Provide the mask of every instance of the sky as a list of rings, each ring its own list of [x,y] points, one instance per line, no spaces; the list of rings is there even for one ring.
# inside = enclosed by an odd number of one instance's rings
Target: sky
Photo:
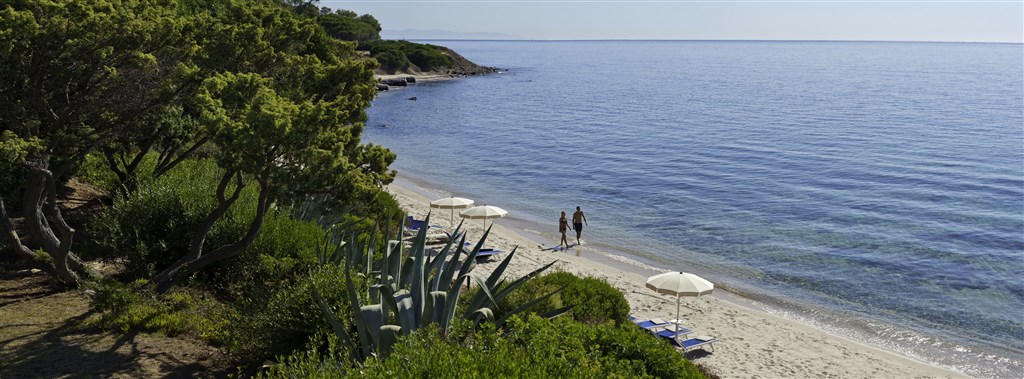
[[[849,0],[841,1],[778,1],[607,0],[361,0],[351,1],[320,0],[320,6],[371,14],[381,22],[383,38],[523,39],[556,40],[621,39],[714,40],[848,40],[990,42],[1022,42],[1024,38],[1024,0],[932,1]]]

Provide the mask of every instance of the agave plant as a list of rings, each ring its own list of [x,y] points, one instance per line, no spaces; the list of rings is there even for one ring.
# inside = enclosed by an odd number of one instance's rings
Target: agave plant
[[[372,235],[363,243],[358,243],[355,237],[350,235],[347,241],[333,230],[319,258],[322,264],[346,265],[346,284],[352,309],[358,309],[355,315],[356,338],[352,338],[314,286],[313,291],[321,309],[337,336],[348,343],[354,360],[361,361],[372,355],[387,355],[397,338],[430,324],[438,324],[442,334],[446,336],[456,316],[458,300],[464,286],[474,282],[479,289],[462,313],[462,317],[475,323],[490,322],[502,327],[508,318],[563,290],[557,290],[532,300],[496,319],[492,308],[517,288],[553,265],[554,261],[510,283],[502,282],[501,277],[516,253],[515,248],[487,278],[472,271],[476,257],[490,232],[490,227],[463,260],[459,261],[465,241],[461,222],[443,248],[432,258],[426,256],[426,228],[421,228],[406,252],[402,241],[388,238],[382,256],[375,257],[377,234]],[[360,304],[357,291],[351,279],[352,270],[369,278],[371,304]],[[556,317],[570,309],[563,308],[541,316]],[[429,226],[429,214],[426,221]]]

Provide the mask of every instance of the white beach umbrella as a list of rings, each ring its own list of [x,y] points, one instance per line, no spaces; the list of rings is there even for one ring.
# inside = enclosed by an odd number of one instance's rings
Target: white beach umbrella
[[[469,208],[474,204],[474,200],[458,197],[447,197],[430,202],[430,208],[446,209],[450,209],[450,224],[454,227],[454,210],[457,209]]]
[[[492,218],[499,218],[507,216],[508,212],[501,208],[487,205],[476,206],[460,212],[460,217],[470,219],[482,219],[484,223],[484,229],[486,229],[486,220]]]
[[[680,298],[684,296],[691,297],[696,297],[711,294],[714,288],[714,284],[696,275],[682,272],[669,272],[649,277],[646,283],[646,287],[662,294],[673,295],[677,296],[677,306],[676,333],[678,333],[679,324],[681,320],[679,316],[680,310]]]

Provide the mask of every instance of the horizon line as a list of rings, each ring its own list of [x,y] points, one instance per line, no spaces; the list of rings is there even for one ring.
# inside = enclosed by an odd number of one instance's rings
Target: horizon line
[[[495,38],[401,38],[391,40],[401,40],[414,41],[418,40],[435,41],[486,41],[509,42],[612,42],[616,41],[679,42],[866,42],[897,43],[968,43],[991,44],[1024,44],[1024,41],[1017,42],[1011,41],[953,41],[931,40],[862,40],[852,39],[848,40],[838,39],[834,40],[822,39],[683,39],[615,38],[591,39],[540,39],[518,38],[501,39]]]

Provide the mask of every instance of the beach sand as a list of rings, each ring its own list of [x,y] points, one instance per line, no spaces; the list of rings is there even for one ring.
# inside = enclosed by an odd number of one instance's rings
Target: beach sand
[[[694,330],[693,336],[707,335],[717,337],[713,352],[693,351],[687,355],[694,362],[725,378],[933,378],[962,377],[966,375],[931,365],[863,344],[796,321],[776,316],[751,306],[740,304],[717,295],[683,299],[681,312],[686,326]],[[503,227],[500,220],[494,226],[484,246],[509,251],[518,246],[517,252],[505,274],[506,279],[520,277],[554,260],[559,261],[550,269],[605,279],[624,294],[630,305],[633,314],[641,318],[675,319],[676,300],[645,288],[645,275],[614,267],[586,258],[596,254],[586,244],[561,252],[542,250],[538,241],[519,231]],[[403,181],[387,188],[410,215],[420,220],[430,211],[427,191]],[[468,234],[467,241],[477,242],[483,231],[480,220],[468,220],[463,226]],[[449,210],[434,210],[431,224],[448,225]],[[476,266],[477,272],[487,273],[499,264],[504,256]],[[555,245],[557,241],[542,241],[545,246]]]

